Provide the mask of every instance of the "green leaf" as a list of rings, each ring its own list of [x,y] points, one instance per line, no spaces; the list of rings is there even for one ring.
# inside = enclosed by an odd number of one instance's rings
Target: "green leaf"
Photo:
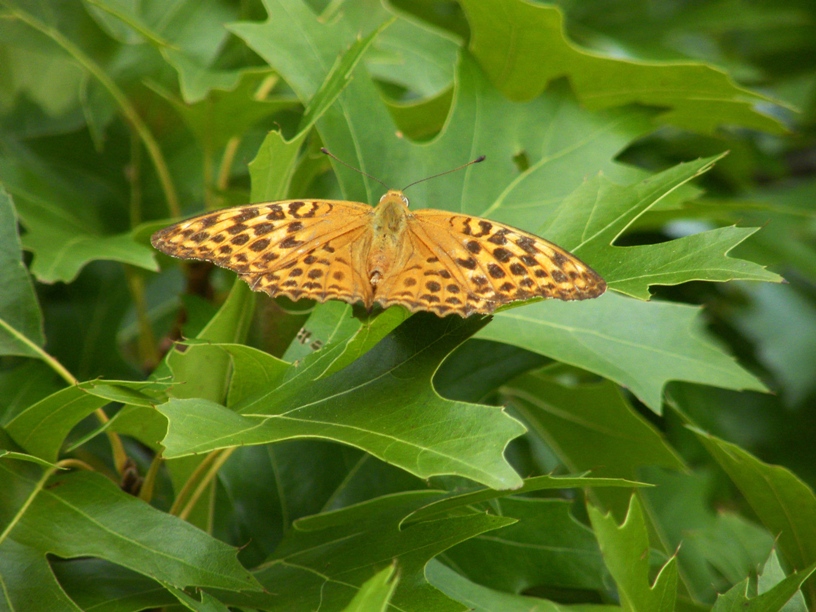
[[[581,184],[588,174],[603,170],[613,178],[628,179],[641,175],[611,160],[627,143],[651,129],[650,113],[632,109],[593,114],[584,111],[562,87],[553,90],[553,95],[526,103],[509,106],[505,98],[492,87],[470,57],[462,53],[456,72],[454,102],[444,131],[432,143],[419,145],[401,138],[376,86],[360,67],[338,101],[317,124],[322,140],[334,154],[389,184],[399,186],[486,154],[490,163],[411,188],[413,201],[427,207],[484,215],[531,230],[541,222],[541,210],[529,204],[554,204]],[[270,19],[263,24],[241,23],[230,28],[279,72],[304,102],[312,98],[338,56],[354,37],[354,30],[341,19],[323,24],[304,4],[290,0],[269,0],[264,4]],[[383,189],[377,183],[338,165],[336,172],[346,198],[371,203],[376,201]],[[521,154],[529,160],[529,168],[519,175],[512,158]],[[274,26],[282,19],[296,24],[297,34]]]
[[[382,570],[365,582],[349,604],[344,608],[344,612],[386,612],[399,580],[399,577],[396,570],[396,566],[393,565]]]
[[[594,384],[567,384],[557,381],[557,370],[550,375],[550,367],[516,378],[502,388],[502,394],[520,414],[533,434],[543,439],[570,471],[592,470],[592,475],[597,477],[638,479],[640,468],[645,465],[681,470],[685,469],[684,462],[657,429],[629,405],[617,386],[607,381]],[[593,493],[620,517],[624,516],[629,504],[630,492],[598,489]]]
[[[626,387],[655,412],[660,412],[663,386],[670,380],[683,380],[733,389],[766,390],[759,381],[737,365],[735,361],[709,342],[700,321],[698,308],[666,302],[645,303],[609,293],[598,299],[573,303],[546,301],[497,313],[491,324],[479,333],[479,337],[513,344],[558,360],[597,373]]]
[[[300,437],[327,438],[355,446],[422,478],[437,474],[457,474],[496,488],[513,488],[521,485],[521,480],[501,455],[509,441],[524,432],[523,427],[499,408],[446,400],[437,395],[431,384],[431,378],[440,361],[485,322],[473,317],[465,321],[457,318],[441,319],[429,314],[413,316],[362,357],[340,372],[315,380],[325,369],[321,363],[296,371],[283,385],[270,388],[235,407],[238,414],[206,400],[172,400],[158,408],[170,421],[164,442],[167,457],[175,457],[238,445],[259,444]],[[333,361],[334,354],[327,354],[327,359]]]
[[[811,488],[786,468],[767,464],[735,445],[724,441],[697,429],[692,429],[700,441],[731,478],[767,529],[778,538],[778,548],[793,570],[813,572],[812,564],[816,563],[816,496]],[[811,602],[816,598],[816,581],[810,580],[805,589]]]
[[[250,594],[226,597],[220,592],[219,597],[229,605],[260,608],[268,611],[311,609],[341,610],[375,574],[396,562],[399,581],[390,602],[392,608],[409,611],[464,612],[465,608],[427,583],[423,570],[429,560],[457,543],[477,535],[512,523],[513,519],[477,513],[418,523],[401,531],[399,524],[404,516],[432,499],[437,492],[410,492],[380,498],[341,510],[322,514],[297,521],[275,553],[254,575],[269,592],[263,594]]]
[[[554,6],[544,6],[523,0],[463,0],[462,5],[471,28],[470,48],[497,87],[512,99],[527,100],[539,95],[551,80],[568,76],[579,98],[588,108],[599,109],[636,103],[670,109],[660,117],[661,122],[709,134],[723,124],[733,124],[780,134],[784,129],[776,119],[755,110],[755,106],[770,99],[737,86],[726,72],[699,62],[649,63],[607,58],[581,49],[565,37],[561,9]]]
[[[583,111],[561,87],[527,103],[510,105],[491,86],[465,53],[457,69],[455,99],[445,129],[431,144],[417,145],[394,137],[395,128],[373,84],[359,70],[336,104],[317,125],[323,140],[339,156],[391,184],[400,184],[485,153],[496,162],[417,185],[411,198],[437,208],[488,216],[533,231],[550,226],[567,248],[576,247],[580,257],[589,247],[579,229],[593,227],[599,266],[608,265],[612,273],[629,250],[609,245],[639,214],[709,166],[712,159],[673,168],[656,179],[656,187],[647,183],[629,188],[620,188],[608,214],[587,197],[562,229],[568,209],[563,199],[600,169],[615,179],[631,179],[637,174],[611,161],[619,150],[650,127],[648,113],[625,108],[593,114]],[[686,379],[733,388],[765,389],[718,351],[691,337],[678,344],[665,338],[666,332],[687,336],[691,317],[681,307],[663,306],[655,329],[639,325],[640,308],[625,312],[624,303],[607,296],[593,305],[569,304],[563,314],[579,317],[582,310],[592,310],[590,330],[602,326],[590,350],[570,334],[561,334],[557,343],[547,340],[552,329],[540,334],[507,323],[522,311],[501,312],[481,336],[510,343],[601,373],[631,388],[639,397],[658,411],[662,386],[669,379]],[[235,31],[280,72],[302,99],[311,95],[328,69],[331,50],[341,48],[348,34],[340,21],[324,26],[302,4],[269,1],[266,5],[271,22],[236,26]],[[732,262],[718,253],[692,265],[674,264],[669,282],[679,282],[716,274],[706,271]],[[338,178],[347,198],[373,202],[378,189],[367,179],[337,167]],[[633,249],[633,258],[650,261],[653,282],[666,282],[665,260],[673,255],[662,245],[652,251]],[[718,276],[778,278],[749,263],[737,262],[734,271]],[[628,291],[646,292],[650,279],[636,280],[630,270],[621,269],[621,280]],[[302,38],[295,39],[269,25],[285,15],[296,22]],[[543,308],[556,311],[556,305],[525,307],[524,319],[538,321]],[[668,357],[655,360],[652,339],[663,335],[657,346],[670,346]],[[527,167],[520,173],[510,161],[515,156],[525,155]],[[625,328],[650,337],[632,338],[620,331]],[[680,252],[693,241],[710,239],[706,236],[677,244]],[[645,358],[648,362],[647,377],[640,375]],[[586,257],[589,265],[596,265],[594,257]],[[727,245],[718,243],[724,253],[734,240]],[[616,329],[603,330],[604,321]],[[591,218],[600,212],[599,225]]]
[[[255,296],[246,284],[235,281],[227,299],[217,313],[197,336],[197,340],[209,343],[187,345],[182,352],[178,344],[167,356],[165,363],[172,373],[174,382],[179,383],[171,392],[174,397],[187,398],[193,397],[209,399],[213,401],[223,401],[227,393],[230,377],[230,356],[210,343],[233,343],[245,340],[254,309]]]
[[[603,588],[604,565],[598,545],[590,529],[576,520],[570,512],[572,501],[560,499],[539,499],[510,497],[495,502],[496,512],[502,516],[516,518],[518,522],[486,535],[471,538],[446,552],[445,559],[470,580],[494,589],[514,593],[521,593],[534,587],[546,587],[556,589],[580,589],[599,590]]]
[[[0,184],[0,288],[0,355],[15,355],[39,358],[42,354],[35,349],[45,343],[42,316],[31,279],[22,260],[22,252],[18,229],[18,222],[12,199]]]
[[[427,565],[426,575],[429,582],[450,597],[468,606],[469,610],[476,612],[532,612],[619,612],[621,607],[608,605],[592,604],[561,605],[547,600],[512,594],[491,589],[471,581],[460,575],[438,561],[433,561]]]
[[[676,557],[671,558],[663,565],[652,585],[649,578],[649,541],[641,507],[636,497],[632,496],[626,520],[619,526],[611,514],[605,515],[593,506],[588,506],[589,517],[599,542],[605,563],[616,583],[623,608],[627,610],[649,612],[674,611],[677,600],[678,573]]]
[[[67,209],[52,202],[31,199],[20,202],[18,208],[23,225],[27,230],[22,240],[23,247],[34,254],[34,259],[30,267],[32,273],[40,282],[49,283],[60,281],[68,283],[73,281],[85,265],[94,260],[111,260],[153,271],[158,270],[152,249],[135,241],[131,232],[115,235],[102,235]]]
[[[659,533],[663,551],[675,551],[684,586],[695,601],[713,602],[717,595],[755,572],[766,560],[774,545],[774,538],[761,526],[737,514],[715,506],[715,487],[719,479],[710,470],[699,473],[680,473],[646,467],[642,478],[658,486],[640,490],[640,498],[646,508],[655,533]]]
[[[450,513],[465,506],[482,503],[505,497],[511,492],[480,488],[472,491],[450,493],[422,507],[405,517],[404,524],[410,524],[417,521],[426,520]],[[512,491],[513,495],[545,490],[562,490],[570,488],[605,487],[622,487],[627,489],[645,485],[638,482],[612,478],[600,478],[584,476],[554,476],[547,475],[525,479],[522,487]]]
[[[280,132],[270,132],[265,139],[256,156],[249,165],[252,182],[252,202],[284,199],[286,197],[296,168],[295,161],[302,145],[314,125],[331,107],[349,83],[355,68],[378,35],[386,25],[382,25],[364,38],[357,39],[337,58],[318,89],[311,98],[301,120],[299,132],[288,142]]]
[[[8,537],[0,545],[0,575],[4,588],[4,602],[3,610],[27,610],[33,612],[49,612],[53,610],[78,611],[82,610],[70,598],[56,579],[42,551],[36,548],[21,544]]]
[[[644,213],[691,180],[710,169],[719,156],[678,165],[637,184],[625,187],[616,185],[600,176],[587,181],[561,203],[538,231],[549,236],[556,242],[593,264],[613,290],[642,299],[649,299],[649,285],[674,285],[694,280],[720,281],[737,280],[756,280],[782,282],[781,277],[752,262],[726,257],[727,253],[758,230],[732,227],[717,229],[658,244],[629,247],[610,246]]]
[[[254,68],[241,71],[234,83],[213,89],[205,99],[194,103],[186,102],[155,85],[151,87],[171,103],[194,134],[203,148],[215,151],[226,145],[231,138],[242,136],[263,118],[298,105],[295,99],[275,98],[258,98],[257,91],[278,78],[269,68]]]
[[[287,350],[283,359],[292,360],[303,359],[322,347],[341,343],[345,346],[326,366],[320,377],[327,376],[342,369],[358,359],[409,317],[411,313],[401,308],[390,308],[368,319],[361,324],[359,320],[352,318],[352,307],[347,304],[335,301],[317,306],[303,327],[300,333]]]
[[[236,550],[216,540],[180,519],[161,512],[125,493],[104,477],[87,472],[55,476],[48,488],[21,473],[9,469],[7,463],[0,463],[0,480],[7,494],[4,511],[6,516],[16,512],[15,521],[0,549],[8,545],[26,547],[26,551],[35,551],[42,560],[47,553],[67,559],[90,556],[108,560],[178,587],[204,586],[238,590],[258,590],[258,583],[236,560]],[[22,505],[23,500],[30,501],[30,505]]]
[[[55,464],[44,460],[32,455],[0,449],[0,459],[9,459],[29,462],[37,464],[43,467],[59,469]]]

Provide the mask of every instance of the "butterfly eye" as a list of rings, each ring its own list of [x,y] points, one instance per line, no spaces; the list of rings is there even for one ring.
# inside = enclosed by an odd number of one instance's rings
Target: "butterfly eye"
[[[407,197],[403,195],[400,195],[401,198],[406,207],[410,206],[409,205],[409,201]]]

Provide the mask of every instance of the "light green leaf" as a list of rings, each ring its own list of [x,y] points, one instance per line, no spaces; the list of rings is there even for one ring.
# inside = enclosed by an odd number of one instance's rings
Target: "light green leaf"
[[[774,552],[759,577],[760,591],[756,596],[749,596],[751,586],[749,577],[735,585],[727,592],[718,597],[715,605],[711,608],[712,612],[806,612],[806,605],[799,588],[816,570],[816,562],[803,571],[786,577],[779,566]],[[771,583],[769,573],[776,574]],[[771,567],[773,561],[776,567]]]
[[[331,439],[355,446],[423,478],[436,474],[458,474],[494,488],[506,489],[521,486],[521,480],[501,455],[509,441],[524,432],[523,427],[499,408],[446,400],[435,393],[430,380],[440,361],[484,323],[482,319],[441,319],[429,314],[413,316],[362,357],[340,372],[314,380],[326,370],[322,362],[313,362],[299,369],[282,385],[272,387],[235,407],[237,414],[205,399],[172,400],[158,408],[169,419],[165,457],[175,457],[238,445],[259,444],[302,437]],[[328,351],[323,359],[334,360],[334,354]]]
[[[389,607],[389,603],[399,582],[399,578],[396,566],[392,565],[380,571],[376,575],[365,582],[349,604],[344,608],[344,612],[386,612]]]
[[[674,285],[693,280],[725,281],[730,280],[757,280],[781,282],[782,278],[755,263],[726,257],[727,253],[758,230],[739,228],[722,228],[658,244],[629,247],[614,247],[610,246],[643,214],[696,177],[710,169],[719,156],[678,165],[631,186],[621,187],[600,176],[587,181],[563,201],[538,231],[592,264],[613,290],[642,299],[649,299],[649,285]]]
[[[296,167],[296,159],[302,145],[314,125],[329,109],[349,83],[355,68],[372,43],[387,24],[384,24],[364,38],[357,39],[337,58],[318,89],[310,99],[301,122],[299,131],[292,139],[287,141],[280,132],[273,131],[268,134],[254,159],[249,165],[252,182],[252,194],[251,198],[253,202],[277,200],[286,198]]]
[[[217,313],[197,336],[197,340],[204,341],[208,344],[176,345],[166,358],[165,363],[172,375],[175,383],[180,383],[172,389],[171,395],[178,398],[206,398],[212,401],[223,401],[228,391],[230,376],[230,356],[211,343],[231,343],[244,341],[253,315],[255,300],[255,296],[246,284],[235,281],[227,299]],[[153,376],[161,376],[164,372],[158,371]]]
[[[479,333],[479,337],[513,344],[558,360],[599,374],[628,388],[654,411],[660,412],[663,388],[669,380],[683,380],[734,389],[766,390],[763,385],[707,339],[696,307],[664,302],[646,303],[608,293],[598,299],[573,303],[546,301],[497,313],[492,323]]]
[[[759,594],[764,594],[770,591],[785,580],[787,576],[780,564],[778,556],[774,548],[769,556],[757,578],[757,589]],[[807,605],[801,591],[797,591],[782,608],[782,612],[807,612]],[[804,572],[802,578],[806,579]]]
[[[142,391],[159,390],[167,387],[168,383],[123,381],[108,381],[96,380],[65,388],[22,410],[13,415],[8,415],[5,430],[20,446],[33,455],[50,462],[55,462],[66,437],[76,424],[95,410],[113,401],[134,402],[138,405],[149,406],[157,401],[150,396],[146,395]]]
[[[599,542],[605,563],[616,583],[624,610],[635,612],[674,612],[677,601],[678,571],[676,557],[670,558],[663,566],[652,584],[649,577],[649,540],[641,506],[636,496],[632,496],[626,520],[619,526],[611,514],[605,515],[593,506],[588,506],[589,517]]]

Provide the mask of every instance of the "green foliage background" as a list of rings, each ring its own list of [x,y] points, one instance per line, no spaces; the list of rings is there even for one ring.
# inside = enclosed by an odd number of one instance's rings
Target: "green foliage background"
[[[816,105],[816,10],[807,0],[691,3],[589,0],[545,4],[518,0],[177,0],[85,0],[78,2],[0,0],[0,604],[0,610],[504,610],[808,610],[816,606],[816,445],[816,295],[814,116]],[[605,277],[611,291],[587,303],[532,302],[466,320],[391,309],[369,316],[341,302],[318,305],[257,296],[229,273],[162,257],[149,246],[150,233],[185,215],[226,206],[293,197],[324,197],[376,203],[383,187],[319,154],[320,146],[397,188],[486,154],[488,162],[412,187],[412,205],[485,216],[537,233],[577,254]]]

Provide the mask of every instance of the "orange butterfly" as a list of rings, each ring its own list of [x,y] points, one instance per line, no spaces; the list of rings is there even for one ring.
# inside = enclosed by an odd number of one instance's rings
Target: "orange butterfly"
[[[273,296],[284,295],[294,300],[308,298],[323,302],[333,298],[352,303],[361,302],[368,310],[376,303],[385,308],[398,304],[413,312],[424,310],[443,316],[453,313],[465,317],[475,313],[489,314],[502,304],[537,297],[577,300],[599,297],[607,288],[603,279],[579,259],[554,244],[521,230],[483,218],[430,209],[411,211],[403,191],[389,189],[376,207],[349,201],[302,199],[248,205],[202,214],[159,231],[152,236],[152,245],[164,253],[178,258],[205,260],[238,273],[253,289]]]

